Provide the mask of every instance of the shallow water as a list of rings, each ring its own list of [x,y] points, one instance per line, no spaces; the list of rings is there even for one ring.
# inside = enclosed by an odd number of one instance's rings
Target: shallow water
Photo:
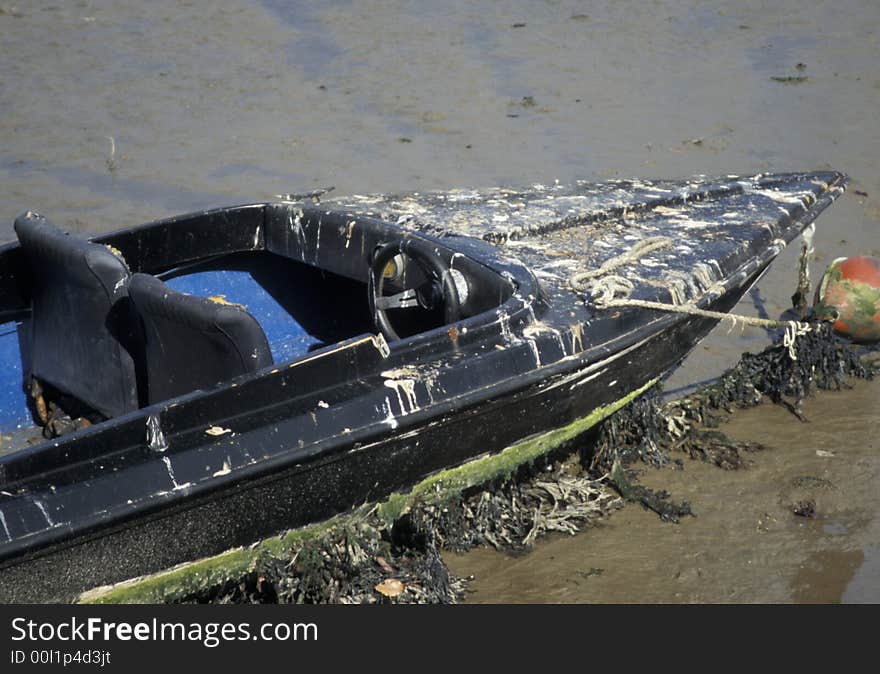
[[[11,222],[18,213],[33,208],[72,231],[97,233],[179,213],[334,185],[339,194],[622,177],[671,177],[832,167],[851,174],[851,190],[819,220],[813,278],[835,257],[862,252],[880,254],[880,138],[874,121],[880,104],[880,6],[873,0],[848,0],[821,3],[744,1],[722,10],[696,1],[670,0],[628,6],[618,2],[345,2],[306,3],[275,0],[231,0],[216,8],[192,1],[0,2],[0,241],[13,239]],[[867,538],[851,549],[821,549],[803,562],[802,586],[816,587],[816,577],[841,579],[853,569],[842,590],[819,596],[774,588],[773,565],[762,567],[770,586],[731,596],[734,600],[874,600],[880,540]],[[710,377],[732,364],[740,352],[766,343],[762,331],[730,332],[721,325],[666,384],[673,390]],[[785,252],[737,311],[776,317],[787,307],[795,280],[796,249]],[[543,556],[562,542],[553,540],[515,563],[547,591],[521,595],[536,601],[602,600],[556,582],[582,568],[569,557],[551,574]],[[849,411],[848,444],[869,446],[880,413],[875,387],[836,395]],[[689,464],[680,487],[710,494],[732,476]],[[630,508],[608,522],[637,540],[658,526],[651,517]],[[665,594],[666,600],[712,600],[696,572],[684,571],[681,595]],[[761,410],[748,419],[751,439],[766,440],[777,428],[773,413]],[[793,564],[801,558],[786,546],[769,546],[761,555]],[[750,489],[775,489],[757,468],[744,474]],[[518,599],[479,585],[482,600]],[[810,435],[798,426],[785,442],[796,448]],[[622,554],[599,576],[587,576],[587,586],[627,561]],[[492,560],[477,575],[502,574]],[[806,77],[801,83],[783,83],[773,78]],[[842,519],[828,531],[852,528]],[[605,600],[628,600],[608,593]]]

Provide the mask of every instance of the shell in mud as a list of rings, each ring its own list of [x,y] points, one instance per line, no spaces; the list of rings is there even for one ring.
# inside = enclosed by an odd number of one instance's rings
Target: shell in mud
[[[858,342],[870,342],[880,340],[880,259],[870,256],[855,256],[847,258],[839,258],[831,263],[824,274],[816,293],[815,302],[815,310],[818,317],[834,320],[833,329],[839,334]]]

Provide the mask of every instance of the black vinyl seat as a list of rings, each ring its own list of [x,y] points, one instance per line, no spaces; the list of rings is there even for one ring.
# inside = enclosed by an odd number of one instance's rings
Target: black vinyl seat
[[[138,409],[138,390],[132,349],[131,320],[127,291],[130,272],[121,255],[104,246],[67,235],[42,216],[29,212],[16,219],[14,227],[29,266],[32,279],[32,331],[30,375],[79,401],[108,418]]]
[[[202,388],[207,388],[236,376],[253,372],[273,362],[267,338],[256,319],[243,307],[177,292],[152,275],[136,273],[130,278],[129,293],[133,304],[143,324],[147,398],[147,403],[151,404]]]

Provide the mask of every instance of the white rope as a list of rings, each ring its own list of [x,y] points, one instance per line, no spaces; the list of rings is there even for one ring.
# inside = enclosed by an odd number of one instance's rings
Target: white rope
[[[788,321],[783,339],[783,346],[788,349],[789,356],[792,361],[797,361],[797,356],[795,347],[797,338],[811,331],[811,325],[797,321]]]
[[[770,328],[786,327],[783,344],[792,360],[797,360],[796,351],[796,339],[811,331],[811,325],[798,321],[781,321],[702,309],[692,305],[675,305],[666,303],[626,298],[614,298],[596,306],[601,309],[616,307],[638,307],[650,309],[691,315],[722,320],[726,319],[733,321],[734,325],[738,323],[757,327]]]
[[[591,284],[590,291],[595,303],[600,304],[604,304],[616,298],[617,295],[628,296],[634,289],[634,284],[626,278],[615,275],[609,275],[600,279]]]
[[[670,246],[672,238],[660,236],[645,238],[634,245],[630,250],[605,262],[597,269],[576,273],[569,278],[570,286],[577,292],[589,292],[595,306],[600,309],[616,307],[637,307],[716,319],[732,321],[731,329],[738,324],[767,328],[785,327],[783,343],[791,360],[797,360],[796,339],[812,330],[809,324],[798,321],[781,321],[702,309],[691,304],[673,304],[628,298],[635,288],[632,281],[621,276],[609,273],[619,267],[637,261],[649,253]],[[812,225],[804,231],[805,250],[811,251],[814,229]]]
[[[584,292],[594,284],[590,281],[606,276],[612,271],[619,267],[636,261],[652,252],[666,247],[672,244],[673,240],[668,237],[660,236],[656,237],[648,237],[638,242],[628,251],[605,262],[597,269],[574,273],[569,280],[570,285],[575,291]]]

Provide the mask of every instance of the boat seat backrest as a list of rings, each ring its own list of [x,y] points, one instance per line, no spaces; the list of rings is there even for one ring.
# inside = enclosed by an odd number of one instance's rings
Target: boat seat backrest
[[[273,362],[267,338],[256,319],[243,307],[174,291],[154,276],[137,273],[132,276],[129,292],[134,306],[143,323],[148,405],[202,388],[208,388],[236,376],[253,372]]]
[[[29,212],[16,219],[14,227],[27,261],[32,279],[32,334],[30,375],[75,398],[108,418],[139,408],[135,367],[131,352],[133,346],[127,289],[130,272],[122,256],[106,246],[67,235],[42,216]]]

